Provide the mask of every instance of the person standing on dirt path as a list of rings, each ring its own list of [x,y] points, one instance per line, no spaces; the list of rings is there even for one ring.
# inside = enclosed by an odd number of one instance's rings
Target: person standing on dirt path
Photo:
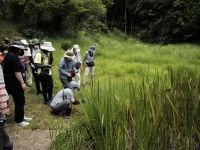
[[[5,88],[4,77],[3,73],[2,64],[1,64],[3,61],[5,57],[5,54],[4,56],[3,52],[4,48],[0,46],[0,52],[1,50],[0,55],[2,59],[0,59],[0,150],[5,150],[3,149],[11,150],[13,149],[13,145],[4,127],[5,125],[6,119],[6,115],[9,114],[9,110],[8,101],[9,97],[7,92]],[[1,48],[2,48],[3,48],[2,50]]]
[[[75,73],[77,73],[77,68],[76,70],[74,59],[73,61],[74,57],[74,54],[73,49],[68,49],[64,55],[63,59],[62,57],[59,64],[59,77],[62,83],[64,88],[69,88],[73,90],[74,89],[79,89],[79,86],[77,82],[75,81],[73,81],[73,77],[75,77]]]
[[[55,51],[54,47],[53,47],[51,42],[44,42],[40,44],[41,51],[37,52],[34,59],[34,65],[39,69],[37,69],[37,73],[39,76],[42,86],[42,91],[44,100],[44,104],[48,104],[47,105],[51,102],[52,98],[53,86],[53,81],[51,68],[50,61],[49,63],[50,59],[49,53],[53,51]]]
[[[85,69],[83,77],[83,88],[86,84],[86,79],[88,75],[88,74],[90,70],[91,76],[91,85],[92,87],[94,83],[94,79],[95,65],[95,55],[96,51],[95,48],[96,50],[95,46],[91,46],[89,49],[89,50],[86,51],[84,56],[83,63],[85,67]],[[85,65],[84,63],[85,61]]]
[[[77,69],[77,72],[75,74],[75,81],[77,82],[79,87],[80,87],[80,70],[82,62],[81,58],[80,47],[79,45],[75,44],[73,47],[73,51],[75,56],[73,60],[74,60],[76,69]]]
[[[20,55],[21,57],[24,53],[25,47],[23,46],[24,45],[19,43],[17,44],[13,44],[9,47],[8,51],[9,51],[4,60],[4,65],[3,67],[5,82],[7,92],[12,95],[14,101],[15,107],[15,123],[20,126],[25,126],[29,125],[29,122],[26,122],[32,120],[32,118],[29,118],[24,115],[24,113],[25,97],[24,92],[26,88],[26,84],[25,84],[21,74],[22,70],[19,58]]]
[[[42,94],[41,85],[41,81],[40,81],[38,73],[37,74],[38,68],[34,65],[34,61],[36,53],[38,53],[40,50],[40,44],[39,40],[35,38],[36,39],[33,39],[29,41],[29,45],[31,52],[32,57],[30,57],[30,63],[32,71],[32,72],[34,79],[37,93],[35,94],[39,95]]]

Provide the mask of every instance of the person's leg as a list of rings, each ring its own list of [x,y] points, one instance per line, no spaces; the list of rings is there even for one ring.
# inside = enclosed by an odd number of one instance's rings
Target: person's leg
[[[41,93],[40,83],[40,79],[39,75],[34,71],[36,71],[35,68],[31,67],[33,76],[34,78],[36,88],[37,94]]]
[[[85,67],[85,69],[83,77],[83,83],[82,83],[84,87],[86,84],[86,79],[89,72],[89,67]]]
[[[95,67],[90,67],[91,79],[91,85],[93,88],[94,82],[94,77]]]
[[[70,102],[67,100],[64,101],[58,104],[55,105],[57,106],[52,107],[52,113],[56,115],[58,115],[66,109],[68,109],[69,105],[70,107]]]
[[[53,79],[51,75],[49,75],[48,78],[48,99],[51,100],[52,100],[53,84]]]
[[[44,103],[47,103],[48,101],[48,75],[41,74],[39,75],[42,86],[42,94],[43,92]]]
[[[75,78],[77,82],[79,87],[80,87],[80,68],[76,74],[75,73]]]
[[[60,77],[61,82],[63,86],[63,88],[67,88],[69,83],[67,80],[68,79],[61,79]]]
[[[24,91],[22,90],[14,92],[12,94],[15,105],[15,121],[16,123],[20,123],[24,121],[24,110],[25,100]]]
[[[3,150],[4,140],[3,136],[4,124],[4,120],[0,119],[0,150]]]
[[[3,145],[4,149],[2,150],[12,150],[13,148],[13,143],[11,142],[9,137],[4,127],[2,131],[3,135]]]
[[[27,82],[29,86],[32,86],[32,72],[31,68],[29,64],[26,64],[27,80]]]

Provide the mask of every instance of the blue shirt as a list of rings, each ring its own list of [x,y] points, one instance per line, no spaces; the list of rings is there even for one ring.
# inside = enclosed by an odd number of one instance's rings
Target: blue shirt
[[[72,60],[70,61],[64,58],[61,58],[59,65],[59,77],[62,79],[67,79],[67,73],[73,72],[77,72],[76,67],[75,69],[75,64],[74,60]]]

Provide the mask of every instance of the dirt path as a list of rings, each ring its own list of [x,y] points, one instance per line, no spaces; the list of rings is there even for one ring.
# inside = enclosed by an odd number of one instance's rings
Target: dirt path
[[[49,150],[51,145],[51,138],[49,130],[38,130],[40,129],[34,130],[26,129],[15,127],[13,128],[8,128],[6,129],[11,139],[14,143],[14,150]]]

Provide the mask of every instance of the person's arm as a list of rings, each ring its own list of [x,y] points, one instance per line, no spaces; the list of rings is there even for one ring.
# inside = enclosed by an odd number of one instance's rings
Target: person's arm
[[[22,87],[23,90],[27,89],[26,88],[26,84],[25,84],[23,79],[22,76],[21,72],[15,72],[15,75],[17,79],[20,83]]]

